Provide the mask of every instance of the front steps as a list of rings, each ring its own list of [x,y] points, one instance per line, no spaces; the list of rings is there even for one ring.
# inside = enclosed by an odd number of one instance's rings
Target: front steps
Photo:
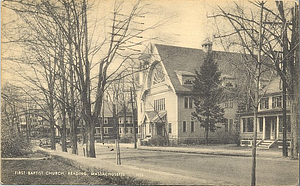
[[[256,146],[258,147],[256,148],[263,149],[269,149],[276,144],[277,140],[257,140]],[[241,140],[241,141],[240,145],[243,146],[253,147],[252,146],[253,140]]]
[[[272,147],[276,141],[277,140],[262,140],[257,146],[257,148],[264,149],[270,149],[271,145]]]

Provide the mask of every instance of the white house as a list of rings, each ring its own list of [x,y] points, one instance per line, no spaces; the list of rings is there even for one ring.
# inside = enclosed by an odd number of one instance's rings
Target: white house
[[[270,148],[271,146],[276,144],[280,147],[282,147],[282,141],[283,137],[282,128],[283,123],[282,112],[282,82],[278,76],[268,85],[258,108],[257,136],[258,142],[258,146],[266,148]],[[241,114],[240,121],[240,131],[241,145],[246,146],[250,146],[252,145],[254,122],[253,116],[253,112],[250,112]],[[292,138],[291,133],[290,110],[290,102],[287,97],[287,132],[287,145],[290,146],[291,138]]]

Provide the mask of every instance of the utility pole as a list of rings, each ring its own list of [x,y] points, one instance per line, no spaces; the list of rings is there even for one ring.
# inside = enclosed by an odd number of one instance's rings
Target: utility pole
[[[120,149],[119,144],[119,127],[117,119],[116,110],[116,105],[117,104],[113,103],[113,118],[115,129],[115,135],[116,139],[115,140],[116,156],[116,161],[117,165],[121,165]]]
[[[283,96],[282,94],[283,102],[283,124],[282,128],[283,136],[283,146],[282,153],[283,157],[287,157],[288,155],[287,146],[286,141],[287,143],[287,134],[286,128],[287,130],[286,121],[286,116],[287,118],[286,111],[286,90],[287,86],[286,77],[286,65],[289,58],[288,57],[288,47],[287,28],[287,24],[284,16],[282,16],[283,20],[282,24],[283,30],[283,54],[282,67],[282,71],[285,78],[283,81]],[[283,6],[282,9],[283,11]]]
[[[137,147],[137,143],[136,128],[136,108],[134,106],[134,102],[135,104],[133,97],[133,91],[131,86],[130,88],[131,104],[132,108],[133,124],[134,141],[134,149],[138,148]]]
[[[282,87],[282,99],[283,106],[282,110],[283,114],[283,124],[282,128],[283,140],[283,144],[282,153],[283,157],[287,157],[288,156],[287,143],[287,116],[286,104],[287,86],[287,75],[286,73],[287,69],[286,69],[288,61],[290,60],[290,52],[288,47],[289,43],[287,34],[287,30],[288,26],[294,24],[287,21],[285,15],[284,16],[284,11],[283,2],[281,1],[276,1],[277,6],[279,11],[282,22],[270,23],[266,23],[269,24],[281,24],[282,26],[282,44],[281,42],[282,50],[282,68],[283,78],[281,78],[282,82],[283,82]]]

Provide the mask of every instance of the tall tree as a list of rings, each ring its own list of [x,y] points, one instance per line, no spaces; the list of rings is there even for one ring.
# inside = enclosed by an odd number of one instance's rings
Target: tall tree
[[[299,9],[297,3],[284,1],[269,2],[265,1],[263,7],[261,6],[262,2],[250,2],[245,9],[246,4],[240,4],[236,3],[228,9],[218,7],[221,12],[209,17],[215,18],[217,31],[216,38],[220,38],[220,40],[226,50],[234,49],[235,51],[240,49],[245,51],[244,53],[250,54],[255,61],[257,57],[258,46],[260,42],[259,36],[260,24],[262,30],[261,39],[261,54],[263,58],[267,57],[267,60],[263,59],[262,58],[263,66],[267,67],[261,70],[263,74],[268,68],[273,71],[277,71],[277,73],[285,84],[288,96],[291,102],[291,122],[293,139],[292,142],[292,158],[298,158],[299,124],[299,97],[293,95],[299,95],[299,56],[297,55],[299,51],[299,34],[298,30],[299,24]],[[228,30],[221,26],[227,24],[228,22],[232,25]],[[247,65],[246,69],[252,74],[255,72],[254,68],[249,68]],[[258,16],[260,9],[263,9],[263,16]],[[269,75],[262,75],[261,78],[268,79]],[[286,148],[282,148],[286,157],[287,153]],[[260,17],[262,17],[262,25],[260,22]],[[263,92],[260,93],[262,96]]]
[[[221,82],[220,77],[221,73],[218,70],[218,65],[213,59],[213,53],[209,53],[202,65],[199,72],[196,70],[196,77],[194,85],[194,92],[196,96],[194,97],[195,111],[191,114],[200,122],[200,126],[205,129],[205,144],[208,145],[208,137],[209,131],[214,132],[216,129],[216,123],[221,122],[223,118],[224,111],[219,105],[221,99],[222,89],[220,85]]]

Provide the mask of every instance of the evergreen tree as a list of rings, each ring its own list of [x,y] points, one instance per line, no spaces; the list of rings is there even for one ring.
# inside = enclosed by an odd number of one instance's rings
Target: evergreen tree
[[[208,144],[208,137],[209,131],[214,132],[216,129],[216,123],[221,122],[223,118],[224,110],[218,105],[221,101],[222,97],[222,90],[220,77],[221,73],[218,70],[218,65],[213,59],[213,55],[209,53],[200,68],[200,72],[196,71],[196,76],[194,86],[194,94],[195,94],[194,98],[195,110],[191,115],[196,118],[200,123],[201,127],[205,128],[205,144]]]

